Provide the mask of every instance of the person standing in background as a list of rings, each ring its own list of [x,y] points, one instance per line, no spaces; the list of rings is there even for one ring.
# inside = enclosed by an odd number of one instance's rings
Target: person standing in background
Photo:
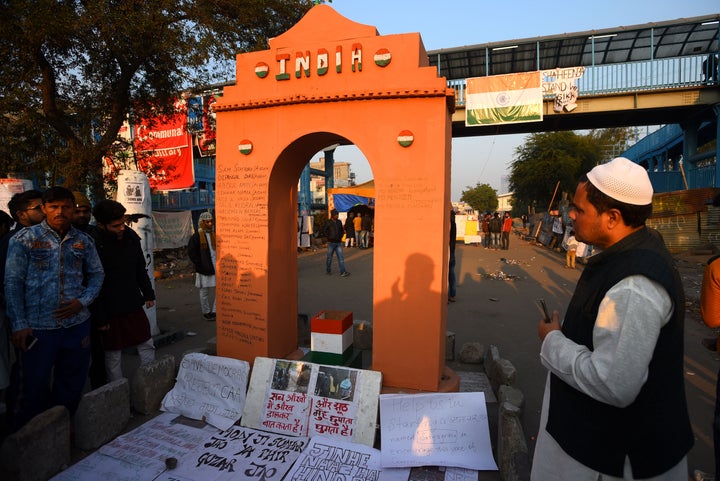
[[[512,225],[513,223],[509,213],[507,211],[504,216],[501,235],[502,243],[502,250],[508,250],[509,248],[510,233],[512,229]]]
[[[362,248],[362,216],[359,210],[355,215],[353,222],[353,227],[354,231],[355,241],[356,248]]]
[[[345,240],[345,247],[352,247],[355,242],[354,217],[355,217],[353,213],[349,212],[346,220],[344,226],[346,239]]]
[[[113,200],[101,200],[93,210],[93,214],[97,222],[97,227],[93,233],[95,244],[105,272],[105,277],[101,291],[94,304],[93,315],[96,324],[104,327],[100,329],[104,351],[107,379],[110,383],[123,377],[121,362],[122,349],[136,346],[142,366],[155,359],[155,349],[151,333],[149,321],[144,309],[154,306],[155,294],[146,267],[139,235],[125,225],[125,206]]]
[[[372,230],[372,218],[369,212],[366,212],[362,217],[362,229],[361,236],[362,248],[366,249],[370,247],[370,233]]]
[[[72,221],[73,226],[84,232],[88,232],[90,227],[91,213],[92,206],[88,198],[82,193],[74,190],[73,195],[76,201],[75,215]]]
[[[575,269],[576,265],[576,254],[578,246],[578,242],[575,237],[574,230],[570,230],[569,236],[567,240],[566,261],[566,268]]]
[[[456,262],[455,253],[455,249],[457,241],[456,213],[452,207],[450,210],[450,222],[449,245],[449,256],[448,291],[448,302],[456,302],[456,281],[455,268]]]
[[[216,263],[216,239],[212,214],[204,211],[199,217],[197,232],[191,236],[188,245],[188,255],[195,268],[195,284],[199,291],[200,304],[204,319],[213,322],[216,318],[216,301],[215,297],[216,277],[215,267]],[[212,304],[210,301],[212,289]]]

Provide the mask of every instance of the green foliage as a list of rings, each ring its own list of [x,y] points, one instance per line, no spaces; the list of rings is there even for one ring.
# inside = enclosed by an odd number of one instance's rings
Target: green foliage
[[[496,211],[498,204],[498,199],[496,190],[492,188],[489,184],[482,184],[478,182],[475,187],[467,187],[462,193],[460,201],[465,202],[477,211],[481,212],[490,211]]]
[[[267,39],[279,35],[296,23],[313,5],[313,0],[161,0],[149,2],[142,0],[89,0],[81,2],[59,2],[55,0],[24,0],[0,3],[0,17],[4,20],[0,33],[0,56],[4,64],[0,72],[0,111],[4,112],[0,124],[0,174],[12,171],[40,171],[51,175],[51,183],[63,177],[70,188],[87,183],[99,184],[102,158],[117,138],[118,131],[129,114],[132,120],[150,112],[161,113],[172,107],[172,99],[188,88],[227,81],[234,75],[234,57],[239,52],[267,48]]]
[[[513,193],[514,213],[527,213],[528,206],[536,207],[540,212],[556,206],[562,192],[574,192],[579,177],[596,165],[612,159],[610,146],[618,146],[614,155],[619,155],[631,134],[631,129],[624,128],[592,130],[586,136],[567,131],[559,132],[535,133],[528,136],[525,143],[516,149],[510,176],[510,188]],[[549,205],[558,182],[559,186],[554,206]]]

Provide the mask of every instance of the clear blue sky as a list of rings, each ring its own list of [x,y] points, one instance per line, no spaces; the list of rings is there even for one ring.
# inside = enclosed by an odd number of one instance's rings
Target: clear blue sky
[[[546,2],[535,0],[509,0],[503,1],[469,0],[436,1],[422,0],[333,0],[330,6],[351,20],[376,27],[380,35],[420,32],[426,50],[432,50],[501,41],[625,26],[719,13],[720,5],[716,0],[657,0],[653,2],[642,2],[635,0],[607,0],[595,2]],[[525,135],[507,135],[457,139],[453,141],[451,195],[453,201],[459,200],[462,190],[479,182],[487,183],[499,191],[502,176],[507,174],[516,147],[523,142]],[[336,150],[335,161],[350,161],[359,183],[372,179],[372,172],[362,154],[355,147],[341,147]]]

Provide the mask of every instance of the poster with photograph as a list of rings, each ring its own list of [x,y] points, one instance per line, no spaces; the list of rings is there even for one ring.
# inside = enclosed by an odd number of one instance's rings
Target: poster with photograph
[[[241,422],[242,426],[283,434],[298,436],[309,436],[322,435],[373,446],[381,381],[381,373],[339,366],[328,366],[306,362],[264,358],[256,358]]]

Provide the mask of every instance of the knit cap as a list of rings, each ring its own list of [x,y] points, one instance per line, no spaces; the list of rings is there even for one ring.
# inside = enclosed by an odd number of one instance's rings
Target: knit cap
[[[91,208],[91,204],[88,198],[82,193],[77,191],[73,191],[72,193],[75,199],[76,205],[76,207],[86,207]]]

